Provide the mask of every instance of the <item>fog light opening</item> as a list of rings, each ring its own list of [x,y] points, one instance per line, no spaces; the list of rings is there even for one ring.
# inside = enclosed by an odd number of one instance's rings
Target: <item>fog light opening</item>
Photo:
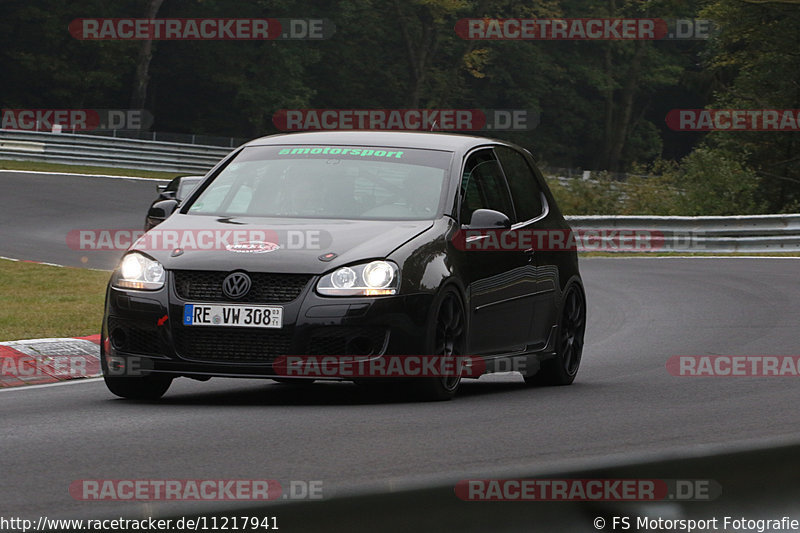
[[[347,344],[347,353],[350,355],[357,355],[364,356],[373,355],[375,350],[373,343],[369,338],[363,337],[356,337],[349,340]]]
[[[127,335],[124,329],[120,328],[115,328],[111,333],[111,343],[114,348],[118,350],[124,351],[127,344]]]

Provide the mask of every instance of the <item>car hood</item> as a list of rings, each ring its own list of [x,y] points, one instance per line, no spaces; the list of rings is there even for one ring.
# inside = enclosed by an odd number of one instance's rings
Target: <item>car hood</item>
[[[321,274],[339,266],[365,260],[384,258],[399,246],[432,227],[434,220],[399,221],[228,217],[224,218],[176,213],[147,234],[131,248],[143,252],[160,261],[166,269],[207,270],[227,271],[241,269],[253,272],[275,272]],[[181,248],[182,252],[176,255],[175,248]],[[336,254],[332,257],[323,257],[327,254]]]

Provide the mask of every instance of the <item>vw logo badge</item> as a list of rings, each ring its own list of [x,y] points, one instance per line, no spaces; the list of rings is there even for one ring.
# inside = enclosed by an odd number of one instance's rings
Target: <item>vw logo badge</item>
[[[246,273],[240,272],[234,272],[225,278],[222,284],[222,289],[225,296],[232,299],[240,299],[247,295],[251,288],[251,279]]]

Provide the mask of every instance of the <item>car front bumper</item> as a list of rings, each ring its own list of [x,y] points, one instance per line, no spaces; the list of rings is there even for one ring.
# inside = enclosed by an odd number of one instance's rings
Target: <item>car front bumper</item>
[[[178,294],[173,273],[169,272],[164,288],[157,291],[128,290],[108,287],[102,333],[102,367],[105,375],[122,376],[156,372],[200,378],[215,376],[238,377],[286,377],[274,363],[284,357],[299,356],[311,359],[321,356],[354,357],[363,360],[392,355],[424,355],[427,314],[434,296],[428,293],[375,297],[322,297],[313,290],[319,278],[313,276],[295,299],[277,304],[270,301],[247,302],[253,305],[282,305],[284,322],[280,329],[221,326],[184,326],[182,322],[184,305],[188,303],[240,303],[187,299]]]

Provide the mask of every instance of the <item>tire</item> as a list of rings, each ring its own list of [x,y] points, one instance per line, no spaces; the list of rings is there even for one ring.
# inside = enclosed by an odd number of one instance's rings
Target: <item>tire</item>
[[[173,377],[159,374],[149,374],[149,375],[138,377],[114,377],[104,376],[105,383],[110,392],[120,397],[129,399],[151,401],[157,400],[163,396],[170,387]]]
[[[579,284],[575,283],[568,288],[563,301],[561,315],[559,320],[556,350],[556,354],[553,358],[543,361],[539,370],[536,374],[525,378],[526,383],[537,386],[558,386],[572,384],[578,372],[582,354],[586,321],[586,305],[584,293]]]
[[[467,333],[465,309],[461,298],[457,290],[451,287],[446,287],[442,292],[440,296],[434,304],[428,326],[425,355],[434,355],[444,357],[458,357],[466,355],[466,343]],[[452,399],[456,394],[461,381],[461,375],[453,376],[416,379],[413,385],[415,395],[418,399],[428,401],[444,401]]]

